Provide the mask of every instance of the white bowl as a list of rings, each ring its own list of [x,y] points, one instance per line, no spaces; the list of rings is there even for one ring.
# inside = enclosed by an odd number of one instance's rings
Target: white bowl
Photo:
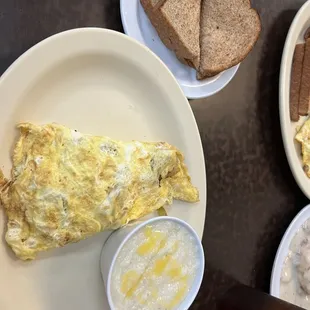
[[[298,213],[289,226],[284,235],[279,246],[275,259],[273,266],[270,285],[270,295],[280,298],[280,282],[282,269],[284,261],[289,251],[290,245],[294,237],[297,232],[301,227],[310,217],[310,204],[303,209]]]
[[[198,236],[192,227],[185,222],[177,218],[164,216],[166,217],[161,217],[153,218],[142,223],[137,225],[122,228],[112,233],[104,245],[102,251],[101,255],[100,264],[102,276],[105,286],[109,304],[111,309],[114,310],[115,309],[113,303],[110,290],[111,282],[111,278],[113,269],[116,259],[125,243],[139,230],[147,225],[158,221],[167,220],[173,221],[181,226],[185,227],[188,232],[193,236],[195,241],[198,246],[199,250],[199,260],[200,266],[197,273],[190,291],[180,305],[179,304],[178,310],[187,310],[190,306],[194,300],[200,288],[204,272],[204,263],[205,265],[204,253],[202,245]]]

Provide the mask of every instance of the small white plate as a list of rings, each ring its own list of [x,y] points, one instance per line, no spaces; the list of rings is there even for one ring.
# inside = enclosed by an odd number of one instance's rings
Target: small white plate
[[[305,173],[303,169],[300,144],[294,140],[298,128],[304,123],[307,117],[301,117],[299,122],[291,122],[290,117],[289,96],[290,98],[290,80],[293,56],[296,44],[304,41],[303,37],[306,30],[310,25],[310,1],[307,1],[298,12],[290,28],[286,41],[283,53],[281,66],[279,92],[279,106],[281,126],[282,136],[286,153],[291,170],[297,183],[305,195],[310,199],[310,180]]]
[[[3,75],[0,80],[0,147],[0,166],[6,176],[10,176],[12,149],[17,136],[16,124],[25,121],[41,124],[54,122],[78,129],[84,133],[109,136],[115,139],[125,140],[166,141],[176,146],[183,151],[193,183],[198,187],[200,194],[200,203],[190,204],[176,201],[167,210],[169,215],[182,219],[189,223],[201,238],[203,232],[206,207],[206,180],[204,158],[199,132],[190,106],[174,77],[160,59],[144,46],[124,34],[105,29],[85,28],[60,33],[41,42],[22,55]],[[21,309],[32,310],[74,309],[109,310],[100,273],[99,262],[101,248],[110,232],[104,232],[86,240],[44,253],[37,260],[27,263],[17,260],[4,241],[5,219],[2,208],[0,208],[0,230],[2,238],[0,243],[0,309],[11,310]]]
[[[237,72],[239,64],[225,71],[214,77],[200,81],[196,79],[196,71],[193,69],[183,64],[176,58],[175,54],[171,51],[163,44],[154,28],[148,18],[139,0],[120,0],[121,17],[125,33],[134,38],[151,49],[154,53],[158,55],[168,67],[176,78],[183,91],[187,98],[192,99],[207,97],[212,95],[218,92],[228,84]]]
[[[301,227],[310,217],[310,205],[307,205],[303,210],[298,213],[289,226],[286,231],[282,239],[277,252],[274,262],[271,276],[270,287],[270,295],[280,298],[280,283],[281,275],[283,264],[285,259],[288,254],[290,247],[290,245],[294,237],[297,232]]]

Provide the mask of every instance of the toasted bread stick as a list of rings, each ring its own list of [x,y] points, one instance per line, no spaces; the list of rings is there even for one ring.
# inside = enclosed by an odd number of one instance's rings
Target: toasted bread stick
[[[294,54],[293,58],[293,62],[291,76],[290,97],[290,114],[291,120],[295,122],[299,120],[299,99],[301,84],[302,69],[304,56],[305,46],[305,44],[299,44],[297,45],[296,45]]]
[[[310,26],[306,31],[304,35],[304,39],[305,41],[310,38]]]
[[[310,87],[310,39],[306,40],[304,56],[302,70],[301,84],[300,88],[299,103],[299,115],[307,115],[309,110]]]

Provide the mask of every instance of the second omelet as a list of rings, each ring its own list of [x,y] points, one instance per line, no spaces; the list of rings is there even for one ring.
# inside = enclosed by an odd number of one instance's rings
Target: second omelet
[[[303,168],[307,176],[310,178],[310,119],[308,119],[302,126],[295,136],[296,141],[298,141],[301,145],[302,160],[303,164]]]
[[[34,259],[38,252],[66,245],[66,244],[79,241],[103,230],[116,229],[130,222],[172,203],[173,198],[190,202],[195,202],[199,200],[197,189],[192,184],[185,165],[183,156],[175,147],[163,142],[153,143],[132,141],[128,143],[117,141],[104,137],[85,135],[60,125],[54,124],[39,126],[29,123],[19,124],[21,135],[14,151],[13,160],[12,180],[5,179],[0,170],[0,197],[8,217],[6,240],[18,257],[23,260]]]

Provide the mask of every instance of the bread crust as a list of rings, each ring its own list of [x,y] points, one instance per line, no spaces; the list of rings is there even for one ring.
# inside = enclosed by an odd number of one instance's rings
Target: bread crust
[[[299,102],[301,83],[302,71],[304,56],[305,48],[305,44],[304,43],[296,45],[294,53],[293,60],[291,76],[290,99],[290,116],[291,120],[295,122],[299,120]]]
[[[309,110],[310,88],[310,39],[307,39],[305,44],[305,48],[303,60],[302,70],[301,81],[299,99],[299,104],[298,108],[299,112],[299,115],[308,115]]]

